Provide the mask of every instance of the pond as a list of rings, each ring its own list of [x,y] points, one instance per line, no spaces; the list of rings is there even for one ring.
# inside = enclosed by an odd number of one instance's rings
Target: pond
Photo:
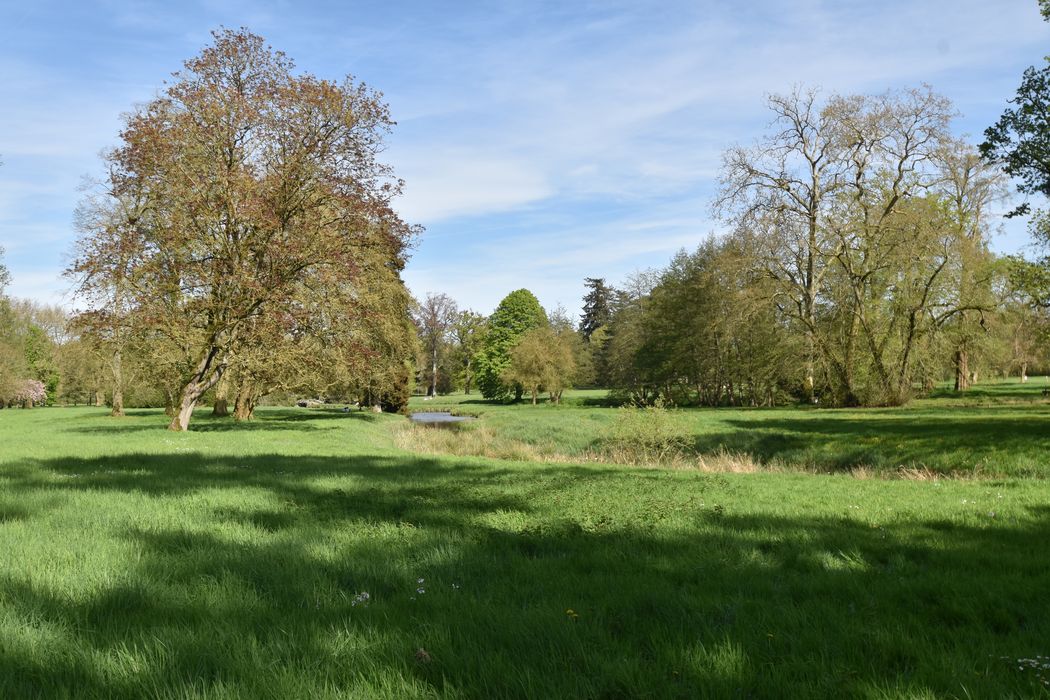
[[[420,425],[435,426],[450,426],[454,424],[476,420],[474,416],[457,416],[445,411],[433,411],[431,412],[415,412],[410,415],[410,420],[415,423]]]

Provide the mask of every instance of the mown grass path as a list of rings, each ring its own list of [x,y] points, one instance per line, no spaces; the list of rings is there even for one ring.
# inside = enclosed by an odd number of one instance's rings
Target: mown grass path
[[[1040,479],[907,481],[789,473],[714,474],[418,456],[392,448],[391,430],[403,418],[311,410],[267,410],[247,426],[201,417],[190,434],[168,434],[161,411],[137,411],[119,421],[97,409],[0,410],[0,697],[361,697],[590,697],[1046,697],[1050,674],[1023,660],[1050,655],[1050,483]]]

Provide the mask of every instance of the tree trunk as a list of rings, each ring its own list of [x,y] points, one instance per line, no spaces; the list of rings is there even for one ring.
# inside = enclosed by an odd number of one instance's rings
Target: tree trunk
[[[195,373],[182,389],[180,399],[173,418],[169,426],[169,430],[176,431],[187,431],[194,408],[202,396],[220,380],[224,369],[223,365],[215,368],[214,363],[220,348],[213,346],[199,362]]]
[[[225,374],[216,385],[215,392],[215,397],[212,414],[215,417],[225,417],[229,415],[228,403],[229,389],[229,377]]]
[[[964,391],[970,387],[970,375],[968,365],[968,352],[962,348],[955,351],[955,391]]]
[[[105,405],[104,392],[96,390],[94,393],[94,405],[97,407],[101,407]]]
[[[471,392],[471,362],[469,358],[467,359],[465,370],[465,394],[469,395]]]
[[[432,355],[432,368],[431,385],[429,389],[428,395],[433,397],[437,395],[437,348],[435,344]]]
[[[190,384],[184,389],[179,406],[176,409],[172,420],[169,426],[169,430],[176,431],[184,431],[188,430],[189,423],[199,395],[195,384]],[[204,394],[201,390],[200,394]]]
[[[111,415],[114,417],[124,417],[122,358],[121,353],[118,349],[113,355],[111,364],[113,377],[113,386]]]
[[[245,421],[252,420],[254,416],[254,407],[253,390],[250,384],[246,382],[239,388],[235,401],[233,417],[235,421]]]
[[[1021,372],[1020,379],[1021,383],[1027,383],[1028,379],[1027,370],[1027,362],[1021,362]]]

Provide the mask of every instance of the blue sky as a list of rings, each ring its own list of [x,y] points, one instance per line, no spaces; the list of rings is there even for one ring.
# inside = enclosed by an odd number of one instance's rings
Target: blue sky
[[[767,123],[763,96],[800,84],[840,92],[875,92],[927,83],[953,100],[961,113],[956,129],[978,141],[984,128],[995,121],[1018,84],[1021,72],[1050,52],[1050,26],[1040,20],[1035,0],[816,0],[604,2],[378,2],[98,1],[0,0],[0,239],[13,280],[9,294],[69,305],[60,274],[73,237],[71,221],[83,176],[100,174],[98,153],[116,142],[121,113],[155,95],[165,78],[206,43],[213,28],[247,26],[294,59],[300,68],[331,79],[351,73],[384,93],[398,122],[386,157],[408,184],[398,208],[407,220],[427,227],[404,275],[414,293],[446,292],[466,306],[488,314],[507,292],[524,286],[534,291],[545,306],[578,311],[584,276],[604,276],[614,285],[636,270],[662,265],[681,247],[690,248],[720,228],[708,209],[724,148],[756,139]],[[1016,251],[1028,241],[1023,225],[1012,223],[993,245],[1000,251]]]

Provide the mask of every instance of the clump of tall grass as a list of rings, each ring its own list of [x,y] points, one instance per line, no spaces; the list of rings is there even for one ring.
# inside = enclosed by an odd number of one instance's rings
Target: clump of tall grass
[[[674,414],[661,403],[643,407],[626,406],[619,409],[615,419],[601,442],[602,452],[610,456],[616,462],[648,465],[671,463],[681,460],[688,452],[691,445],[690,433]]]
[[[452,427],[435,427],[407,424],[399,427],[395,434],[395,443],[398,447],[412,452],[426,454],[485,457],[513,461],[553,461],[536,446],[499,435],[489,426],[456,424]]]

